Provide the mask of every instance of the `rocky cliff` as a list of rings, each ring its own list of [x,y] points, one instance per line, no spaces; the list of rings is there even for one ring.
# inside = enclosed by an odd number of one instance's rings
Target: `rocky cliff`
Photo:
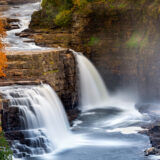
[[[59,46],[71,48],[82,52],[89,57],[99,70],[108,87],[112,91],[121,88],[131,87],[139,92],[141,99],[146,101],[153,100],[158,100],[160,97],[160,75],[159,68],[160,70],[159,59],[160,61],[159,50],[160,33],[159,28],[159,7],[160,5],[158,1],[152,1],[147,0],[143,1],[132,1],[134,0],[127,1],[123,0],[116,2],[117,1],[109,2],[111,1],[103,2],[97,2],[89,4],[82,12],[74,12],[72,16],[72,22],[70,27],[61,27],[63,28],[56,27],[42,23],[41,20],[47,18],[44,10],[33,13],[32,20],[30,26],[31,30],[28,34],[34,39],[38,45],[55,47]]]
[[[5,72],[7,76],[5,78],[1,78],[0,80],[0,84],[1,86],[5,85],[14,84],[25,84],[31,82],[35,83],[39,81],[43,81],[51,85],[54,89],[59,95],[63,102],[66,109],[70,109],[74,106],[75,106],[77,102],[76,85],[76,69],[75,60],[73,54],[66,49],[45,49],[47,50],[23,51],[11,51],[7,53],[8,63],[8,67]]]

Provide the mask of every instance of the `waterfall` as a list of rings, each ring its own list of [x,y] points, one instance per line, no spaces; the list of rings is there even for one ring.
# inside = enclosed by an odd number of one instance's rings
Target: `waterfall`
[[[136,104],[135,100],[131,99],[130,95],[127,95],[122,92],[119,93],[114,95],[110,95],[108,92],[102,79],[96,68],[89,59],[88,59],[83,55],[72,50],[71,49],[72,52],[75,56],[77,61],[78,67],[78,76],[80,87],[79,86],[80,94],[79,92],[80,98],[79,96],[80,105],[80,109],[84,112],[90,110],[106,108],[117,108],[117,109],[122,111],[120,115],[105,122],[102,122],[104,126],[110,126],[123,125],[127,123],[131,123],[135,121],[143,119],[143,117],[141,113],[135,108],[135,104]]]
[[[16,107],[20,110],[21,126],[21,132],[24,136],[23,140],[17,141],[15,140],[12,146],[12,149],[17,156],[20,157],[25,154],[25,157],[28,153],[30,155],[46,153],[53,151],[59,147],[63,144],[65,147],[65,142],[70,141],[71,134],[69,129],[69,125],[63,106],[61,102],[56,94],[49,85],[45,84],[38,86],[19,86],[1,87],[0,92],[4,95],[5,99],[9,99],[9,107]]]
[[[107,146],[105,147],[112,146],[128,146],[128,142],[123,142],[117,139],[113,140],[105,139],[94,139],[90,138],[85,135],[80,133],[75,135],[70,129],[68,121],[63,106],[61,102],[54,91],[48,84],[43,84],[38,86],[20,86],[16,85],[14,86],[0,87],[0,91],[3,95],[5,99],[9,100],[9,106],[20,109],[15,117],[20,119],[21,124],[19,129],[12,128],[12,129],[8,128],[6,132],[7,134],[9,133],[12,140],[12,149],[14,154],[14,158],[22,159],[39,156],[43,156],[43,160],[48,156],[52,156],[58,152],[58,153],[66,149],[75,148],[79,146]]]
[[[105,107],[106,104],[109,98],[109,95],[104,83],[100,75],[95,67],[86,57],[79,53],[72,51],[75,55],[77,60],[79,73],[80,91],[80,107],[81,105],[83,110],[88,110],[93,109],[96,107]]]

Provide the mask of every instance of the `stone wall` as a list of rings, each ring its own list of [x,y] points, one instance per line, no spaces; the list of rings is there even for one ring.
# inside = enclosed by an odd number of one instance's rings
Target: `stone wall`
[[[70,109],[75,106],[77,102],[76,83],[76,69],[75,60],[73,54],[66,49],[47,49],[45,50],[27,51],[11,52],[7,53],[8,63],[8,67],[5,72],[6,73],[6,77],[0,79],[0,85],[19,84],[34,84],[37,82],[43,81],[51,85],[58,94],[60,97],[66,109]]]
[[[71,27],[67,28],[44,28],[39,28],[38,24],[42,22],[38,19],[45,19],[45,15],[41,14],[41,11],[33,13],[32,20],[30,26],[31,30],[29,35],[36,40],[36,44],[44,46],[50,46],[54,47],[59,46],[71,48],[77,51],[80,51],[87,55],[96,66],[100,72],[110,91],[114,91],[120,88],[130,87],[138,92],[142,100],[146,101],[153,100],[159,100],[160,96],[160,74],[159,70],[160,68],[159,59],[160,61],[159,50],[160,35],[159,26],[159,13],[158,8],[160,5],[158,2],[145,0],[142,4],[140,1],[128,1],[129,5],[122,1],[121,4],[114,2],[110,5],[105,3],[94,3],[86,7],[83,12],[73,14]]]

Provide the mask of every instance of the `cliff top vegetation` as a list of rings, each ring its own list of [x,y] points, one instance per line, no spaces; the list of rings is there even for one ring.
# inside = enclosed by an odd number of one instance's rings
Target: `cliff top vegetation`
[[[134,9],[134,8],[138,9],[146,8],[147,5],[147,10],[149,10],[153,15],[159,13],[160,13],[160,1],[158,0],[152,0],[154,1],[146,0],[43,0],[42,3],[42,10],[41,14],[45,14],[47,18],[45,19],[46,21],[45,23],[50,25],[51,23],[55,28],[55,26],[60,27],[65,27],[70,25],[72,21],[72,17],[73,13],[78,12],[82,14],[88,12],[92,12],[90,6],[95,4],[97,5],[101,3],[102,4],[108,9],[111,10],[117,10]]]

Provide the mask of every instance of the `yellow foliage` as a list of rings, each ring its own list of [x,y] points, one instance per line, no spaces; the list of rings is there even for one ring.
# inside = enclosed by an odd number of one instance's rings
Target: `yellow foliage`
[[[79,8],[83,8],[88,2],[87,0],[73,0],[73,4]]]

